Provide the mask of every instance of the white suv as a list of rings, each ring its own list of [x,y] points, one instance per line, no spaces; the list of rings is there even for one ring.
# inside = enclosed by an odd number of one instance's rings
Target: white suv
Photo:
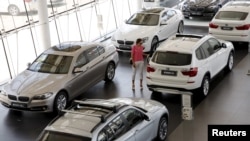
[[[210,35],[202,36],[196,35],[192,35],[176,34],[164,42],[158,47],[156,51],[150,59],[147,68],[146,81],[147,79],[147,85],[149,89],[154,92],[159,92],[176,94],[180,94],[184,92],[189,92],[195,90],[200,90],[199,92],[206,96],[209,92],[210,80],[216,76],[221,70],[225,69],[231,71],[233,67],[234,47],[232,43],[228,41],[219,40],[214,37]]]
[[[221,8],[211,21],[209,25],[209,33],[218,38],[225,40],[237,42],[242,42],[248,45],[250,41],[250,1],[231,1]]]

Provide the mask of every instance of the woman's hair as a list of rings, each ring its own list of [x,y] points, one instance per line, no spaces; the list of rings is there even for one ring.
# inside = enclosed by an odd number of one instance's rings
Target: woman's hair
[[[143,39],[139,38],[136,40],[136,44],[140,43],[142,40]]]

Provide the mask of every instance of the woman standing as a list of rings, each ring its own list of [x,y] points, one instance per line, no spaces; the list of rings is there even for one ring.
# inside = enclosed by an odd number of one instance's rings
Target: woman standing
[[[143,42],[141,38],[140,38],[136,40],[136,44],[132,47],[131,53],[132,65],[133,72],[132,77],[132,90],[136,89],[135,88],[135,79],[137,70],[139,71],[140,77],[140,88],[142,91],[143,87],[143,74],[144,60],[143,55],[144,55],[143,51],[144,47],[142,45]]]

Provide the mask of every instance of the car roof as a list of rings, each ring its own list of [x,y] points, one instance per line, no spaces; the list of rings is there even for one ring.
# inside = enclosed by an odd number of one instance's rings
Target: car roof
[[[200,35],[195,35],[181,34],[177,34],[173,36],[172,36],[161,44],[160,45],[157,49],[157,51],[169,51],[178,52],[187,53],[191,53],[199,46],[195,45],[198,44],[204,40],[205,40],[211,36],[209,35],[204,36]]]
[[[68,42],[63,42],[59,44],[55,45],[51,47],[45,51],[44,52],[44,53],[51,54],[65,55],[74,56],[74,55],[84,51],[85,50],[91,47],[95,46],[100,45],[99,43],[95,42],[88,42],[72,41],[66,41]]]
[[[246,12],[250,12],[250,1],[231,1],[229,2],[224,6],[219,10],[221,11],[239,11]]]
[[[92,135],[93,130],[108,119],[108,117],[114,115],[117,111],[125,106],[127,106],[127,104],[110,100],[109,100],[87,99],[89,100],[79,101],[75,100],[73,106],[68,109],[70,110],[63,110],[61,114],[48,125],[45,129],[45,130],[50,131],[66,133],[78,135],[87,137],[91,137]]]

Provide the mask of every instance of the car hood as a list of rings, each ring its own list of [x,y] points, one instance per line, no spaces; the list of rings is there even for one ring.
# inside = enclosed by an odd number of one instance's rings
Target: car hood
[[[113,101],[120,103],[124,103],[128,105],[130,105],[141,108],[145,110],[150,113],[153,113],[157,111],[163,107],[164,107],[164,105],[158,102],[152,100],[140,98],[115,98],[110,100]]]
[[[135,25],[126,24],[122,25],[119,29],[118,28],[114,35],[117,41],[118,40],[136,40],[138,38],[142,38],[150,36],[148,35],[153,35],[156,30],[157,32],[157,26],[143,26]]]
[[[190,6],[204,7],[209,6],[217,1],[215,0],[189,0],[184,3]]]
[[[65,80],[67,76],[66,74],[54,74],[44,73],[34,72],[27,70],[25,70],[12,80],[9,84],[5,85],[5,87],[4,88],[7,93],[8,94],[19,95],[31,96],[48,92],[54,92],[52,91],[58,87],[55,86],[65,82],[67,82]]]

